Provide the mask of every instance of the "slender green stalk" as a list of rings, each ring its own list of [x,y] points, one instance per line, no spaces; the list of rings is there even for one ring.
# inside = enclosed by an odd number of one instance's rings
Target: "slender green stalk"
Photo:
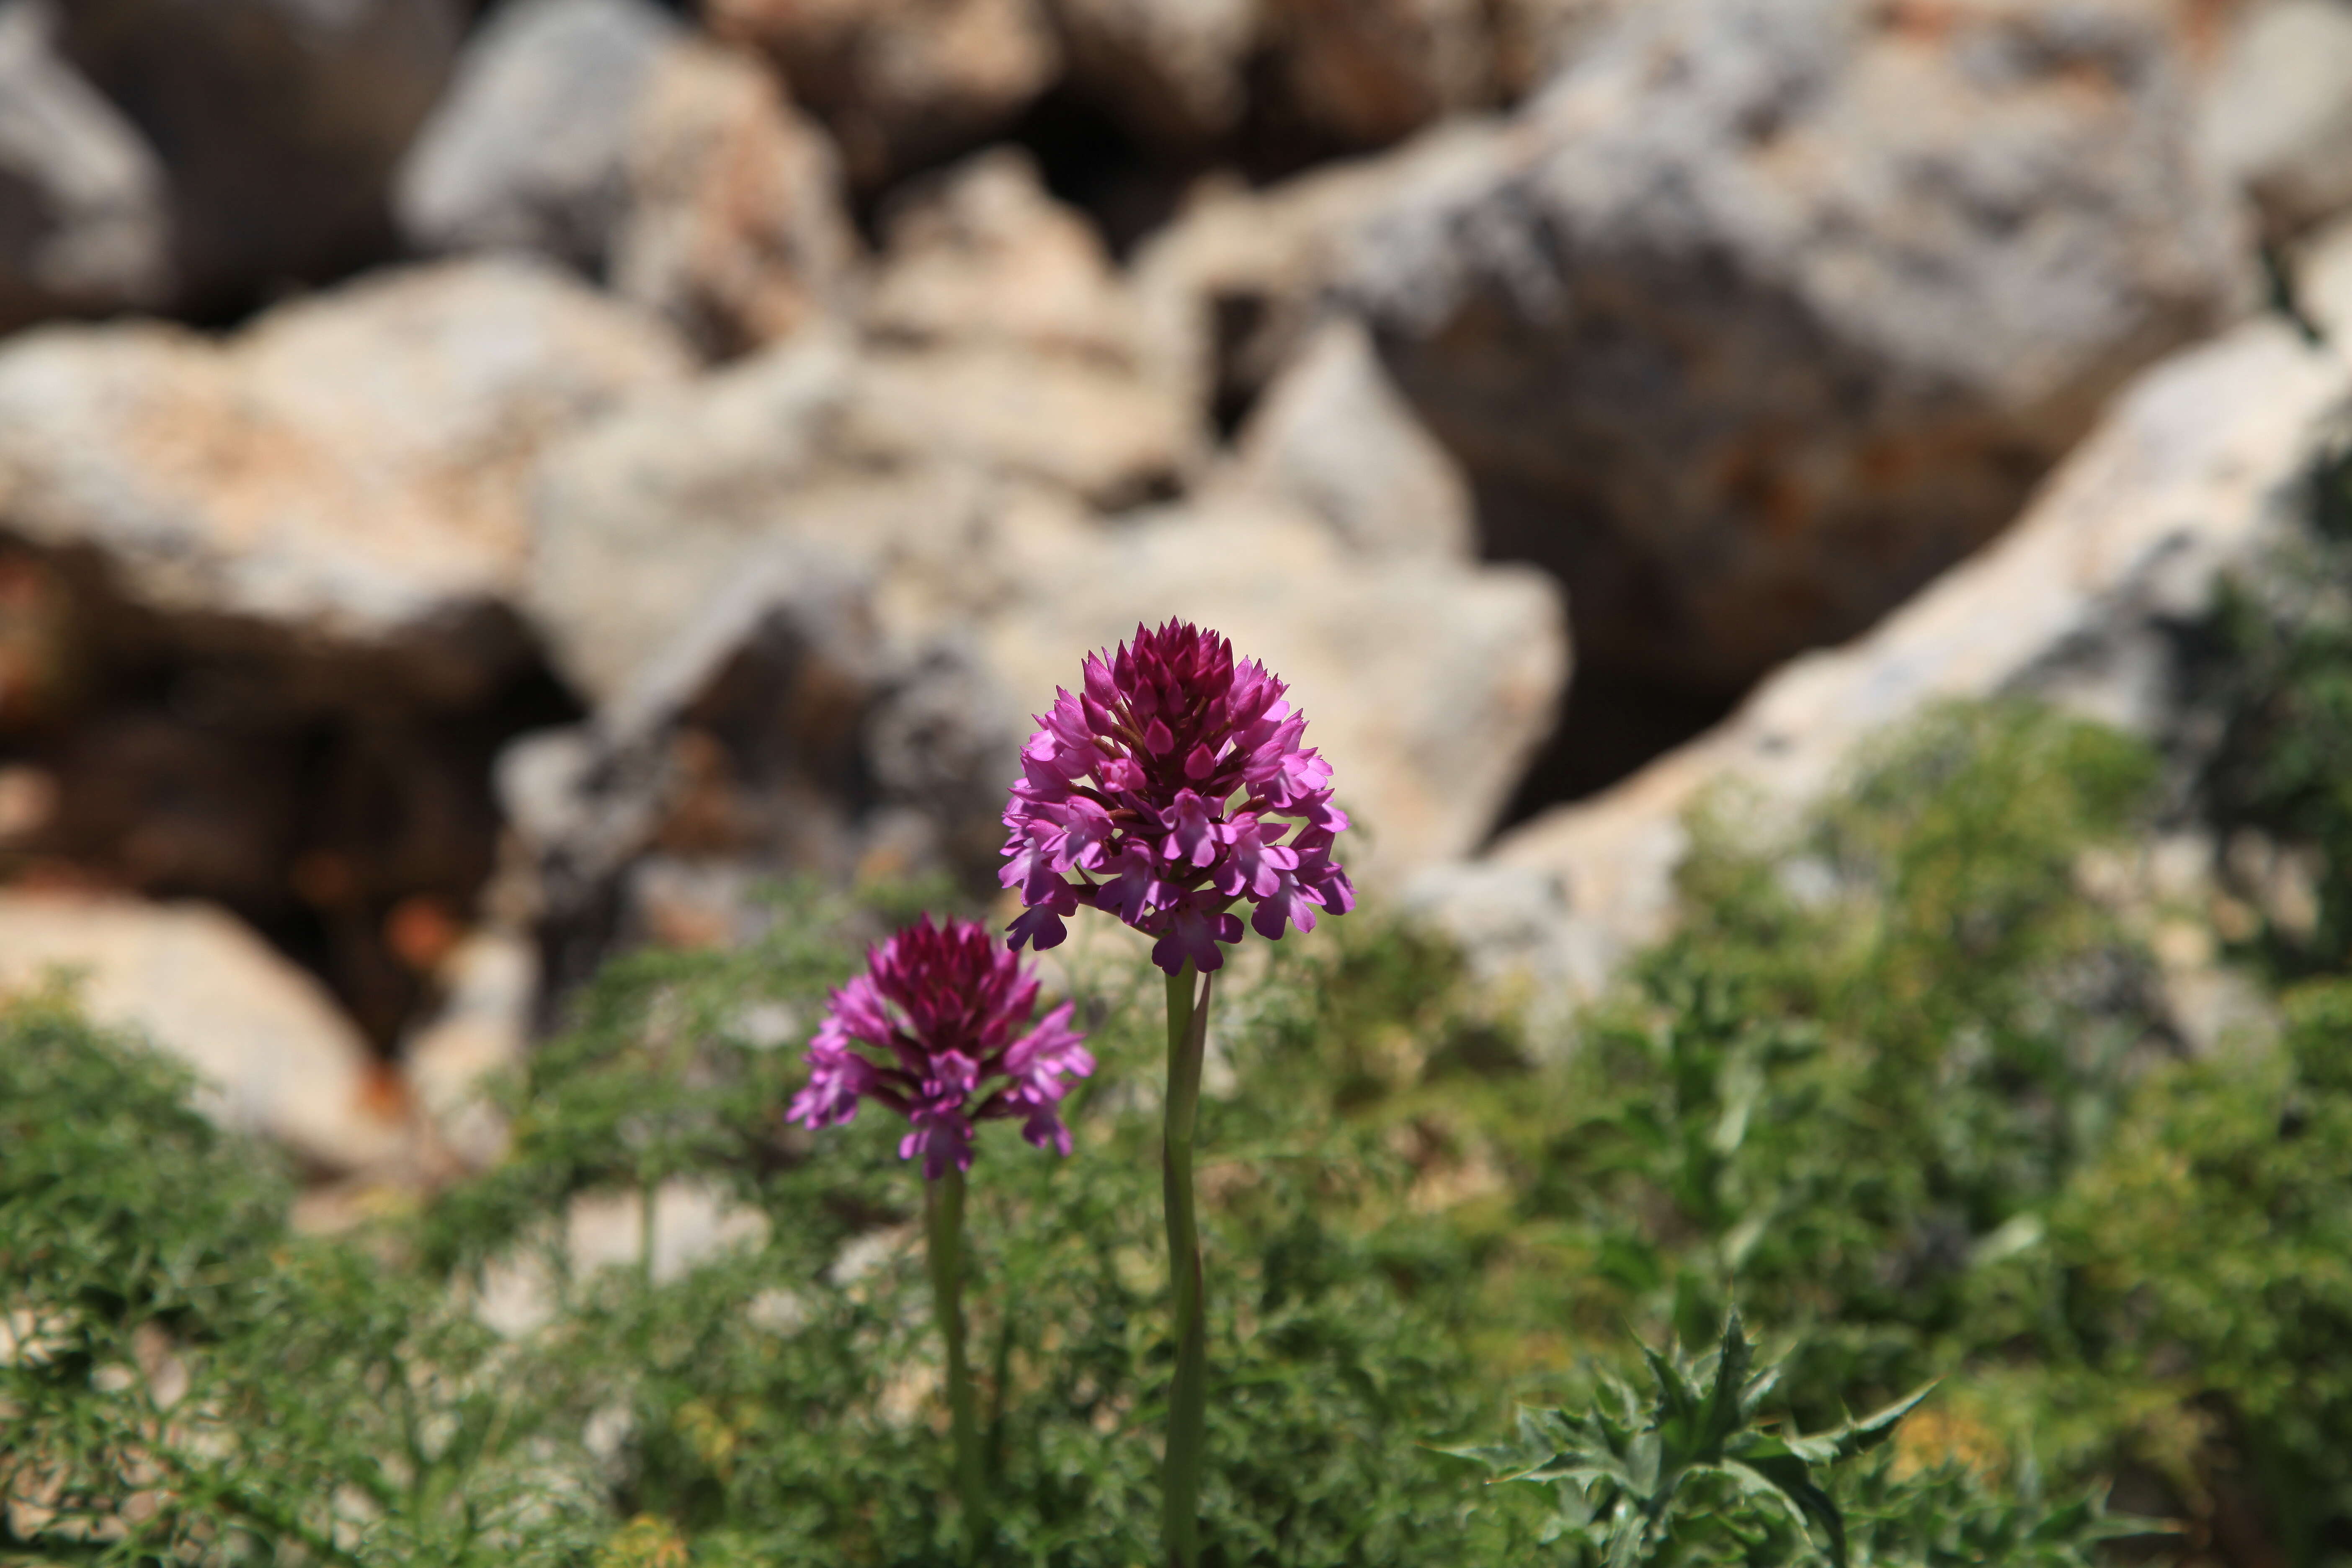
[[[1163,1539],[1170,1568],[1196,1568],[1199,1558],[1198,1503],[1202,1467],[1206,1391],[1205,1284],[1194,1206],[1193,1153],[1207,1018],[1214,975],[1202,980],[1196,1003],[1193,967],[1190,963],[1167,981],[1169,1068],[1163,1156],[1164,1201],[1176,1310],[1176,1364],[1171,1387],[1169,1421],[1163,1478]]]
[[[965,1183],[962,1172],[950,1169],[940,1180],[926,1183],[927,1253],[933,1289],[935,1313],[947,1350],[947,1374],[958,1485],[963,1507],[967,1560],[977,1556],[986,1532],[985,1472],[966,1351],[964,1320],[961,1303],[962,1235]]]
[[[655,1283],[656,1250],[656,1205],[659,1184],[649,1175],[640,1180],[641,1218],[638,1244],[637,1268],[640,1286],[649,1291]]]

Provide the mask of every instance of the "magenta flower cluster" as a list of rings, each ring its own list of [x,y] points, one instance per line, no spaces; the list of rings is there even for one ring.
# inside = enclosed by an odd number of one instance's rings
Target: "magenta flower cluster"
[[[1320,909],[1352,910],[1354,890],[1331,848],[1349,818],[1331,803],[1330,767],[1303,742],[1305,720],[1284,700],[1286,686],[1254,659],[1235,663],[1229,639],[1173,619],[1156,630],[1139,626],[1132,644],[1088,657],[1079,694],[1062,690],[1023,752],[1024,774],[1008,805],[1003,885],[1019,889],[1025,910],[1011,926],[1010,945],[1051,948],[1066,937],[1065,918],[1087,904],[1157,938],[1152,960],[1172,976],[1189,961],[1204,973],[1222,966],[1221,944],[1243,939],[1236,901],[1252,904],[1251,928],[1277,941],[1288,924],[1311,931]]]
[[[812,1078],[788,1108],[787,1116],[814,1129],[849,1121],[866,1099],[906,1117],[912,1126],[898,1146],[902,1159],[922,1154],[926,1178],[971,1168],[976,1121],[1021,1117],[1027,1142],[1067,1155],[1073,1142],[1057,1111],[1071,1078],[1090,1076],[1096,1062],[1069,1024],[1073,1006],[1066,1002],[1030,1027],[1040,988],[1012,952],[977,923],[953,920],[935,928],[927,915],[873,949],[866,972],[832,993],[830,1010],[805,1052]]]

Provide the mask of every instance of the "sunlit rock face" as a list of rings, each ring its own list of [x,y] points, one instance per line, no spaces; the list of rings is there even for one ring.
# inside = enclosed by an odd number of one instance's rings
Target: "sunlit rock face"
[[[2183,662],[2223,583],[2263,572],[2276,548],[2308,525],[2315,476],[2352,427],[2352,360],[2276,321],[2257,321],[2171,357],[2137,379],[2004,536],[1844,647],[1818,651],[1773,672],[1730,720],[1593,799],[1549,810],[1505,836],[1484,860],[1425,876],[1412,891],[1421,907],[1454,930],[1490,969],[1588,992],[1601,986],[1630,955],[1670,929],[1676,910],[1675,870],[1691,847],[1690,811],[1714,798],[1750,829],[1788,826],[1837,788],[1864,745],[1949,701],[2021,698],[2050,703],[2146,737],[2177,766],[2192,772],[2218,740],[2212,716],[2197,703]]]
[[[1843,0],[1665,0],[1633,9],[1518,118],[1396,192],[1355,229],[1340,292],[1367,316],[1406,395],[1471,472],[1490,550],[1548,565],[1570,585],[1586,666],[1731,691],[1796,651],[1851,636],[2000,528],[2126,375],[2253,300],[2242,215],[2192,153],[2189,33],[2170,7],[2107,0],[1981,0],[1937,6]]]

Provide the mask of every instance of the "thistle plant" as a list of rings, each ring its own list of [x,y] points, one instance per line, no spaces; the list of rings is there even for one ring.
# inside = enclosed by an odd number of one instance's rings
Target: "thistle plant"
[[[1019,1117],[1027,1142],[1067,1156],[1073,1141],[1057,1110],[1073,1078],[1089,1076],[1096,1062],[1069,1024],[1073,1005],[1064,1002],[1034,1025],[1039,983],[982,926],[952,919],[935,928],[927,915],[872,950],[866,972],[832,993],[829,1010],[805,1053],[811,1079],[788,1108],[787,1118],[814,1129],[847,1122],[868,1099],[908,1119],[911,1128],[898,1145],[901,1159],[922,1157],[926,1188],[926,1247],[936,1316],[944,1342],[956,1468],[968,1545],[976,1553],[986,1531],[986,1473],[967,1357],[961,1299],[965,1176],[973,1163],[976,1121]]]
[[[1844,1568],[1849,1560],[1846,1519],[1825,1484],[1829,1468],[1880,1447],[1929,1392],[1926,1387],[1868,1416],[1810,1436],[1772,1428],[1761,1419],[1781,1369],[1754,1366],[1754,1348],[1735,1309],[1727,1319],[1719,1345],[1704,1357],[1643,1348],[1653,1385],[1646,1396],[1621,1379],[1604,1376],[1601,1396],[1587,1413],[1522,1407],[1517,1441],[1500,1446],[1449,1450],[1494,1466],[1496,1482],[1531,1482],[1554,1489],[1559,1507],[1546,1540],[1568,1546],[1563,1561],[1622,1568],[1698,1562],[1791,1563],[1808,1557],[1815,1542],[1832,1568]]]
[[[1009,945],[1050,949],[1066,937],[1066,918],[1090,905],[1157,939],[1151,960],[1167,976],[1168,1074],[1162,1189],[1176,1310],[1176,1348],[1163,1481],[1163,1538],[1171,1564],[1195,1565],[1206,1391],[1205,1286],[1193,1195],[1193,1153],[1208,1012],[1223,946],[1244,938],[1237,903],[1253,905],[1249,926],[1268,940],[1315,927],[1318,909],[1352,910],[1353,886],[1330,852],[1349,819],[1331,801],[1329,765],[1303,742],[1305,721],[1285,700],[1287,687],[1254,659],[1236,662],[1228,638],[1173,619],[1155,630],[1139,625],[1131,644],[1087,657],[1078,695],[1062,689],[1023,752],[1023,778],[1012,787],[1003,885],[1019,889],[1025,911],[1012,923]]]

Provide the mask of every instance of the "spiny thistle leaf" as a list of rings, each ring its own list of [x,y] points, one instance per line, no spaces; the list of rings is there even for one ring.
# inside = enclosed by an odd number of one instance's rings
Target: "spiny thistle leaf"
[[[1846,1568],[1848,1545],[1845,1520],[1820,1472],[1881,1445],[1927,1394],[1927,1388],[1855,1422],[1811,1436],[1775,1433],[1758,1425],[1758,1411],[1777,1380],[1777,1368],[1754,1369],[1755,1350],[1735,1309],[1714,1352],[1699,1358],[1643,1347],[1654,1386],[1644,1426],[1631,1432],[1610,1414],[1615,1405],[1633,1408],[1630,1388],[1606,1378],[1591,1410],[1580,1415],[1555,1410],[1522,1411],[1519,1445],[1461,1452],[1494,1464],[1496,1482],[1521,1480],[1552,1484],[1563,1499],[1555,1539],[1573,1539],[1611,1568],[1643,1568],[1711,1538],[1739,1560],[1786,1560],[1786,1551],[1811,1538],[1834,1568]]]

